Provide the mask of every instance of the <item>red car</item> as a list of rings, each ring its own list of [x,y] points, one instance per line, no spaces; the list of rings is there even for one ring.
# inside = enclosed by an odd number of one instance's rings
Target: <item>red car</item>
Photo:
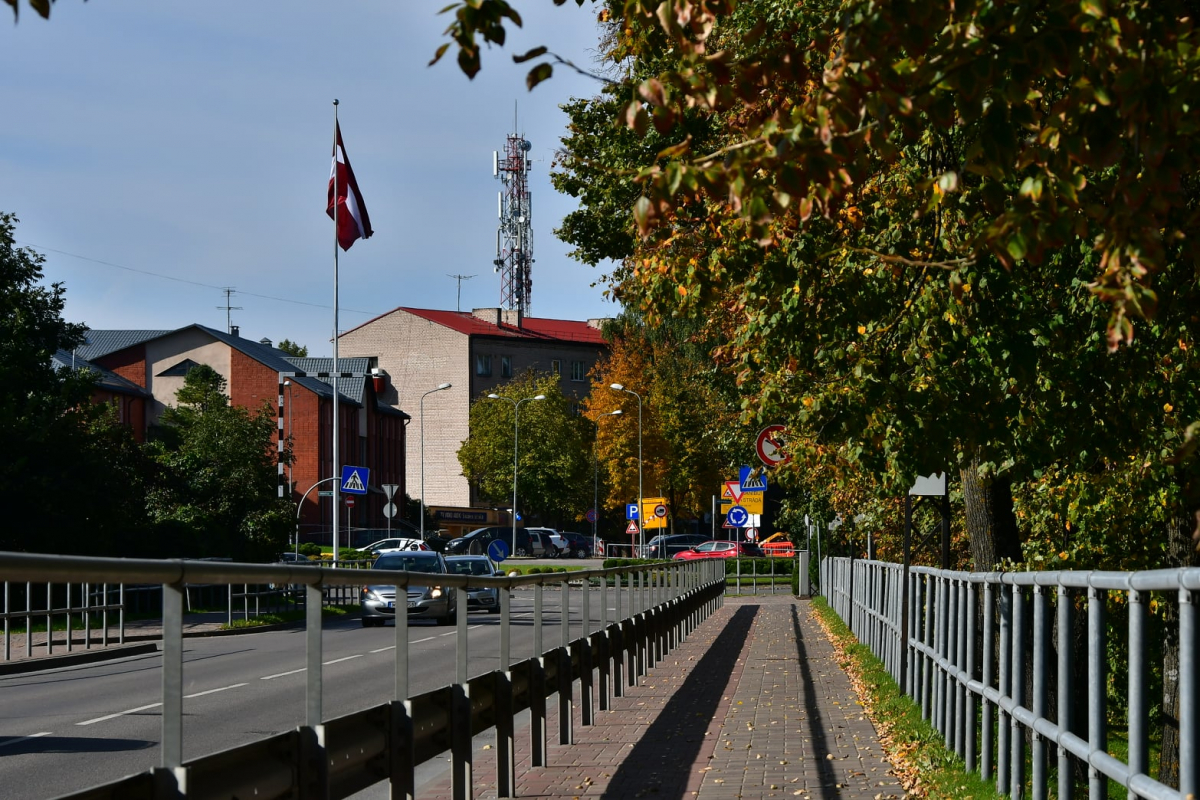
[[[674,556],[674,560],[691,560],[711,558],[763,557],[763,552],[757,545],[745,542],[725,541],[710,541],[699,545],[691,549],[680,552]]]

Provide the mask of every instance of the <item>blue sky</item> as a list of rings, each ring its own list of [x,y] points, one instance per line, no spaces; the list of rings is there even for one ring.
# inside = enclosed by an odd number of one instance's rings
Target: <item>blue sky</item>
[[[309,347],[311,355],[329,355],[333,318],[332,223],[324,214],[333,126],[332,100],[338,97],[342,134],[376,233],[340,257],[340,327],[345,330],[399,305],[454,310],[457,284],[450,274],[475,275],[462,283],[462,309],[499,305],[499,276],[493,272],[498,182],[491,174],[492,150],[501,149],[517,108],[518,128],[532,143],[534,228],[533,315],[571,319],[612,316],[619,311],[597,284],[605,271],[574,262],[551,232],[575,202],[552,190],[547,173],[567,121],[558,104],[598,93],[599,83],[558,67],[554,77],[528,93],[523,80],[527,65],[513,65],[510,56],[541,44],[585,67],[591,65],[597,37],[594,8],[532,0],[516,4],[526,21],[503,50],[484,51],[484,70],[471,82],[459,71],[450,51],[443,63],[427,67],[449,19],[436,14],[449,0],[362,0],[352,3],[281,0],[181,2],[177,0],[58,0],[46,22],[24,5],[18,24],[0,8],[0,102],[0,208],[18,215],[17,240],[45,253],[47,282],[62,281],[67,288],[67,318],[97,328],[168,329],[194,323],[225,327],[223,286],[235,286],[233,321],[247,338],[291,339]]]

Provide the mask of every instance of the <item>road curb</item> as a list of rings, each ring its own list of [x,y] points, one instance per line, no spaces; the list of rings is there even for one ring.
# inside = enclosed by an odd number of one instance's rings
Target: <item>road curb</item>
[[[97,662],[124,657],[157,653],[159,649],[156,641],[131,645],[116,645],[105,648],[55,655],[22,659],[17,661],[0,662],[0,676],[53,669]]]

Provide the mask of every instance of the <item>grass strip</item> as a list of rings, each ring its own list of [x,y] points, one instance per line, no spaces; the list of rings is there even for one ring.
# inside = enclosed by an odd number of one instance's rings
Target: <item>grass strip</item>
[[[922,719],[920,707],[902,692],[882,663],[866,646],[861,644],[822,597],[814,597],[811,607],[835,649],[840,665],[848,675],[879,735],[883,746],[909,796],[943,798],[950,800],[980,800],[1005,797],[996,793],[992,783],[981,779],[978,773],[968,773],[962,760],[943,746],[944,737],[930,723]]]

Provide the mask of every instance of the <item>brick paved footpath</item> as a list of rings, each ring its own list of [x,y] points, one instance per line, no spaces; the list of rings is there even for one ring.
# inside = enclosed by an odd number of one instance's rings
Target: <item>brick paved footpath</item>
[[[548,767],[530,768],[528,729],[517,731],[517,796],[529,798],[605,797],[614,798],[740,798],[797,797],[824,800],[871,800],[906,796],[885,759],[873,725],[866,717],[806,599],[770,596],[731,598],[623,697],[613,699],[611,711],[595,713],[596,725],[581,726],[576,697],[575,746],[557,745],[557,716],[552,710],[548,724]],[[495,798],[495,750],[476,750],[474,764],[475,798]],[[448,772],[417,789],[418,799],[451,797]],[[552,696],[547,706],[558,709]]]

